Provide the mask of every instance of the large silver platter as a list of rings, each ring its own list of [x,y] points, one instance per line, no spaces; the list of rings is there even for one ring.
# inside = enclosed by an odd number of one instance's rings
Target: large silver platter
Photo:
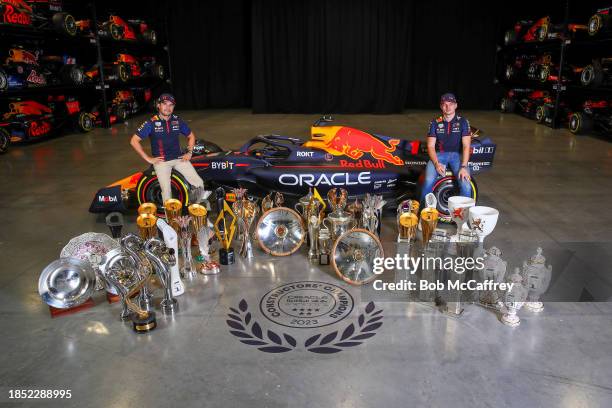
[[[276,207],[265,212],[260,218],[256,228],[259,245],[265,252],[275,256],[287,256],[297,251],[304,241],[305,235],[301,217],[296,211],[285,207]]]
[[[73,258],[60,258],[47,266],[42,272],[39,279],[39,293],[43,301],[52,307],[63,309],[77,306],[85,302],[91,295],[94,289],[96,276],[89,262]]]
[[[113,249],[119,248],[120,246],[118,242],[106,234],[92,232],[88,232],[71,239],[67,245],[62,250],[60,256],[62,258],[74,258],[86,261],[88,261],[94,269],[98,268],[102,259],[106,253]]]
[[[378,237],[366,229],[354,229],[346,232],[337,239],[332,249],[332,265],[338,276],[345,281],[352,284],[359,285],[366,284],[372,280],[377,276],[373,271],[374,258],[379,257],[384,257],[383,249],[380,241]]]

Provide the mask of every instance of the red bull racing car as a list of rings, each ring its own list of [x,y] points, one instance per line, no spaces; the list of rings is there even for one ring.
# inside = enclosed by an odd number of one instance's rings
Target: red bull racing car
[[[254,137],[236,151],[224,151],[214,144],[207,142],[199,142],[191,162],[205,182],[207,189],[245,187],[253,197],[262,197],[270,192],[277,191],[283,193],[287,201],[291,202],[306,194],[311,187],[316,187],[322,195],[332,188],[347,188],[350,197],[361,197],[368,193],[383,195],[390,208],[405,199],[417,197],[428,159],[425,142],[417,140],[407,140],[369,133],[349,127],[335,124],[329,116],[316,121],[311,130],[311,138],[307,141],[287,136],[267,135]],[[125,211],[144,202],[153,202],[162,208],[160,187],[152,167],[144,171],[133,174],[99,190],[95,195],[90,207],[90,212],[105,213],[116,211]],[[472,151],[469,164],[472,175],[492,167],[496,145],[473,128]],[[435,184],[433,191],[438,200],[438,208],[444,216],[448,216],[447,199],[458,191],[454,176],[449,173]],[[173,173],[171,183],[174,197],[182,201],[184,205],[189,205],[191,189],[184,177],[178,173]],[[472,195],[478,197],[477,184],[472,176]]]

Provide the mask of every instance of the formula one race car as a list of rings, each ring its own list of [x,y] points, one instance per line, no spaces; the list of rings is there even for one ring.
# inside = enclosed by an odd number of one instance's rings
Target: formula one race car
[[[281,192],[289,203],[306,194],[310,187],[316,187],[322,195],[332,188],[339,187],[347,189],[350,197],[360,197],[367,193],[384,195],[390,208],[408,198],[418,196],[428,158],[425,143],[418,140],[406,140],[368,133],[351,127],[335,125],[329,116],[316,121],[311,130],[311,139],[307,141],[296,138],[275,135],[257,136],[249,141],[236,151],[223,151],[211,142],[202,142],[199,147],[202,154],[192,158],[192,163],[204,181],[208,190],[223,187],[226,191],[239,187],[247,188],[250,195],[260,198],[273,191]],[[154,202],[162,210],[161,191],[152,167],[142,172],[135,173],[99,190],[94,197],[89,210],[95,213],[106,213],[114,211],[125,211],[144,202]],[[496,147],[489,138],[480,136],[480,131],[473,128],[472,151],[469,164],[472,174],[491,168]],[[452,174],[448,173],[445,177],[439,179],[432,190],[438,200],[438,208],[444,217],[448,218],[447,202],[449,197],[457,194],[456,182]],[[181,174],[173,172],[171,181],[173,196],[188,205],[191,199],[189,185]],[[472,192],[475,199],[478,195],[477,186],[472,176]]]
[[[8,112],[4,113],[0,120],[0,132],[12,142],[20,142],[33,141],[55,133],[67,126],[72,126],[84,132],[91,131],[94,125],[89,114],[81,110],[80,102],[75,98],[62,95],[48,96],[46,104],[31,100],[9,102],[8,107]]]
[[[590,18],[587,25],[589,35],[593,36],[597,35],[601,33],[610,32],[612,28],[612,6],[598,9],[596,13],[592,16]]]
[[[508,91],[506,97],[502,98],[500,104],[500,108],[503,113],[510,113],[517,112],[531,119],[541,120],[544,111],[541,107],[547,103],[552,103],[553,101],[548,91],[516,88]]]
[[[101,38],[110,38],[114,40],[137,41],[143,41],[152,44],[157,44],[157,35],[155,30],[149,28],[148,24],[142,20],[125,20],[116,15],[110,15],[107,21],[97,23],[96,27],[98,34]],[[79,20],[76,24],[80,32],[91,33],[93,24],[91,20]]]
[[[0,0],[0,12],[2,16],[0,20],[0,25],[7,25],[32,28],[41,29],[52,29],[67,35],[72,36],[76,35],[77,31],[76,23],[73,16],[62,11],[62,0]]]
[[[129,89],[116,91],[113,99],[108,105],[108,110],[109,120],[111,125],[116,123],[125,122],[129,116],[135,114],[144,109],[148,106],[152,99],[152,93],[150,88],[131,88]],[[100,126],[103,124],[102,109],[102,105],[98,103],[89,113],[92,115],[95,125]]]
[[[546,16],[541,18],[535,22],[531,20],[525,20],[517,22],[513,28],[505,32],[504,37],[504,44],[509,45],[518,42],[524,42],[543,41],[551,39],[558,39],[563,38],[566,32],[570,35],[574,35],[578,32],[587,32],[587,26],[578,24],[553,24],[550,17]]]
[[[584,102],[582,112],[574,112],[569,119],[568,126],[571,132],[575,134],[579,134],[588,132],[592,130],[597,130],[602,131],[612,136],[612,101],[604,100],[595,101],[589,100]]]
[[[603,85],[608,85],[612,84],[612,58],[602,58],[600,59],[596,59],[590,64],[584,67],[581,72],[580,81],[583,86],[588,86],[595,87]]]
[[[111,63],[104,64],[105,79],[110,81],[117,80],[122,82],[126,82],[133,78],[152,77],[162,79],[165,77],[165,70],[163,65],[157,63],[155,57],[143,57],[137,58],[128,54],[117,54],[117,59]],[[98,65],[94,65],[91,69],[85,72],[85,76],[90,80],[96,79],[99,75]]]
[[[83,83],[85,78],[84,73],[81,67],[77,66],[75,58],[67,55],[60,56],[50,55],[42,55],[42,50],[37,50],[31,51],[20,48],[11,48],[8,52],[8,56],[3,64],[0,68],[0,91],[17,88],[55,85],[64,83],[74,85],[79,85]]]

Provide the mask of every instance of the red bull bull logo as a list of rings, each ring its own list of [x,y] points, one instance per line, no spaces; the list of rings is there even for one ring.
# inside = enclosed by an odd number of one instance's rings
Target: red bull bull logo
[[[390,163],[396,165],[403,165],[404,161],[399,157],[391,153],[395,152],[400,141],[399,139],[389,139],[388,144],[372,135],[357,129],[341,126],[342,127],[331,127],[338,130],[330,137],[324,137],[330,135],[325,131],[321,136],[329,140],[311,140],[304,145],[307,147],[313,147],[322,149],[336,156],[344,155],[354,160],[360,160],[364,154],[368,153],[375,159]]]

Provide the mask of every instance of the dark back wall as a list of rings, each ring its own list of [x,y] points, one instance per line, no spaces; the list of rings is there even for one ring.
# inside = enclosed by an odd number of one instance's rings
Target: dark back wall
[[[563,21],[565,1],[527,1],[499,2],[484,8],[479,2],[439,0],[414,2],[395,0],[226,0],[222,2],[183,0],[172,3],[156,0],[144,2],[116,3],[119,10],[150,15],[160,21],[167,21],[174,90],[182,108],[252,108],[255,113],[274,112],[323,113],[399,112],[406,108],[436,108],[440,94],[449,91],[457,93],[462,109],[493,109],[501,90],[494,84],[496,46],[501,42],[504,31],[520,18],[535,18],[550,14],[557,21]],[[579,7],[587,17],[594,11],[594,5],[581,2]],[[114,2],[102,2],[106,8]]]

